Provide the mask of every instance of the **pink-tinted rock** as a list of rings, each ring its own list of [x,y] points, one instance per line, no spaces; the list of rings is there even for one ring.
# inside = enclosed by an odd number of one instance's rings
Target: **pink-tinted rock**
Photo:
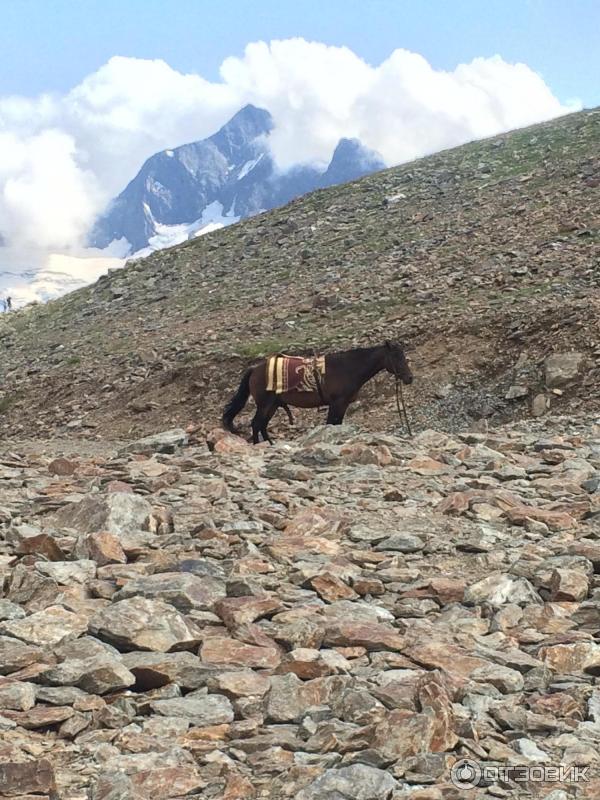
[[[512,524],[519,525],[524,525],[529,520],[544,523],[550,530],[557,531],[574,529],[577,525],[576,520],[571,516],[565,512],[555,511],[527,506],[521,505],[506,510],[505,515]]]
[[[257,619],[272,614],[281,608],[281,602],[274,597],[241,596],[243,597],[227,597],[217,601],[214,607],[215,612],[229,628],[235,628],[244,624],[253,622]]]
[[[349,622],[330,625],[326,631],[324,639],[325,644],[338,647],[364,647],[368,650],[401,650],[405,645],[405,639],[394,629],[384,624],[376,623],[358,623]]]
[[[578,602],[583,600],[587,597],[589,590],[589,581],[586,575],[582,572],[570,569],[555,569],[552,574],[550,585],[550,599],[557,602],[564,601],[573,601]]]
[[[273,648],[255,646],[246,644],[236,639],[216,636],[205,640],[201,648],[200,655],[203,662],[211,664],[228,664],[243,667],[273,669],[279,665],[281,658],[279,651]]]
[[[442,752],[452,750],[459,739],[454,730],[454,719],[452,705],[452,688],[442,672],[437,671],[427,673],[420,678],[417,688],[417,698],[422,711],[432,710],[434,719],[428,748],[430,752]]]
[[[568,674],[582,672],[589,672],[594,675],[600,672],[600,645],[590,641],[580,641],[571,643],[552,645],[540,648],[539,657],[546,665],[560,674]]]
[[[352,600],[358,597],[357,593],[339,578],[329,572],[324,572],[312,578],[309,582],[312,588],[318,593],[320,597],[329,602],[335,602],[339,600]]]
[[[105,531],[90,534],[85,536],[77,552],[96,562],[97,566],[104,566],[108,564],[123,563],[127,563],[127,558],[123,549],[117,536]]]
[[[403,653],[416,663],[431,669],[442,669],[448,672],[467,679],[471,672],[490,663],[484,659],[472,655],[462,647],[443,641],[424,641],[404,648]]]

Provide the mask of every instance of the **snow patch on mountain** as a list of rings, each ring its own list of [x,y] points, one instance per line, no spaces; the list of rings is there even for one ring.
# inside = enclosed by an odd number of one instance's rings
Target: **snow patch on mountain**
[[[184,242],[191,238],[203,235],[240,221],[233,213],[233,207],[225,213],[222,204],[215,200],[205,208],[200,218],[191,223],[186,223],[170,225],[160,223],[153,220],[153,225],[157,233],[149,238],[148,246],[133,253],[128,259],[145,257],[157,250],[175,246]],[[151,215],[151,211],[147,208],[147,213]]]
[[[260,162],[264,155],[262,152],[257,158],[248,161],[244,164],[237,177],[238,180],[240,180],[250,173],[250,171]]]

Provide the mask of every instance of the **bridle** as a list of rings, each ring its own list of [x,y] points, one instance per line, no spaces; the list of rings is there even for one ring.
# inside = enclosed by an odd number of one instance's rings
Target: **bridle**
[[[394,369],[393,373],[395,377],[395,388],[396,406],[401,423],[403,419],[409,436],[412,439],[412,432],[406,408],[402,386],[402,382],[394,364]]]
[[[396,405],[401,422],[402,420],[402,411],[404,415],[404,419],[409,437],[412,438],[412,432],[408,418],[402,387],[402,383],[397,373],[395,373]]]

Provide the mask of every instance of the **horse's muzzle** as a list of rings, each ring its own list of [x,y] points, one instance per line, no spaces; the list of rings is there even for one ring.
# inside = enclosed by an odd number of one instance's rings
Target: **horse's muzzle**
[[[403,381],[406,385],[408,385],[412,384],[413,380],[413,376],[411,375],[404,378]]]

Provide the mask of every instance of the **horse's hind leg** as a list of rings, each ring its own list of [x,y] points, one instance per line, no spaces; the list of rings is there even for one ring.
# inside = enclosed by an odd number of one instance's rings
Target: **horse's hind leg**
[[[257,410],[251,422],[252,432],[252,440],[255,445],[259,443],[259,433],[260,435],[262,421],[259,412]]]
[[[261,431],[264,440],[268,441],[272,445],[273,441],[268,432],[268,425],[273,416],[279,407],[279,403],[276,401],[272,403],[271,408],[268,408],[264,414],[264,422]]]
[[[289,423],[289,424],[293,426],[294,425],[294,421],[291,410],[287,403],[283,402],[280,403],[281,406],[285,411],[288,417]]]
[[[264,423],[264,405],[257,400],[257,404],[256,411],[251,421],[252,433],[252,440],[255,445],[259,443],[259,439]]]
[[[256,412],[252,420],[253,444],[259,444],[259,435],[262,435],[263,439],[273,444],[268,432],[267,427],[270,420],[278,407],[278,403],[272,397],[264,396],[257,400],[257,407]]]

